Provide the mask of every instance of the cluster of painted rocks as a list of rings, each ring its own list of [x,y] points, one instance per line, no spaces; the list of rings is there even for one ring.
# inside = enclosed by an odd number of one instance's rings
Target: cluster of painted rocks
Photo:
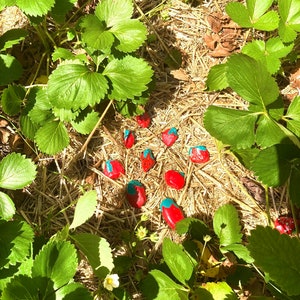
[[[173,199],[167,198],[160,203],[160,210],[165,221],[168,224],[170,228],[174,229],[177,222],[185,218],[182,210]],[[131,206],[135,208],[141,208],[146,202],[146,193],[144,185],[139,180],[131,180],[126,187],[126,199]],[[184,173],[176,170],[169,170],[165,172],[164,177],[166,184],[171,188],[178,190],[182,189],[185,185],[185,177]],[[104,174],[111,179],[117,179],[126,173],[121,162],[117,160],[107,160],[105,164],[103,171]],[[201,145],[192,147],[189,150],[189,159],[194,163],[205,163],[209,161],[210,155],[206,147]],[[141,166],[144,172],[147,172],[155,165],[156,161],[151,149],[145,149],[140,155]],[[163,142],[167,147],[171,147],[175,143],[178,138],[178,133],[176,128],[172,127],[167,129],[162,132],[161,138]],[[135,144],[135,137],[133,132],[127,129],[123,132],[123,143],[126,148],[129,149]],[[149,127],[151,122],[150,116],[146,112],[142,115],[137,117],[136,120],[139,126],[143,128]]]

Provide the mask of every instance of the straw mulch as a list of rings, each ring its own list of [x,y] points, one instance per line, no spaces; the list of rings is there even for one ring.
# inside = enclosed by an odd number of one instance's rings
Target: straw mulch
[[[159,209],[160,202],[167,197],[173,198],[182,208],[186,216],[197,217],[212,227],[213,213],[223,204],[230,203],[235,205],[239,211],[244,232],[247,233],[258,224],[266,224],[263,199],[254,199],[246,186],[260,190],[249,172],[242,167],[233,157],[218,149],[216,141],[208,134],[203,126],[202,119],[207,107],[212,104],[239,107],[244,106],[241,100],[225,93],[205,93],[205,80],[210,67],[227,59],[212,57],[203,37],[212,31],[207,19],[208,15],[214,12],[223,13],[226,0],[203,1],[200,5],[192,6],[179,0],[165,1],[136,1],[137,6],[136,13],[148,27],[149,33],[156,35],[156,39],[144,46],[140,53],[152,66],[155,72],[156,85],[146,109],[152,117],[151,127],[147,128],[140,128],[134,119],[126,119],[110,110],[80,157],[76,157],[87,138],[70,131],[71,144],[65,151],[54,157],[41,156],[38,160],[39,172],[34,184],[26,190],[27,196],[20,204],[19,212],[42,233],[50,236],[72,221],[74,206],[83,189],[95,189],[98,194],[98,204],[94,217],[77,230],[94,233],[107,238],[115,252],[122,253],[122,231],[133,231],[142,214],[147,214],[149,218],[146,224],[149,231],[158,233],[159,238],[157,243],[145,244],[151,262],[155,262],[159,256],[160,246],[164,237],[170,236],[176,240],[178,236],[168,228],[161,216]],[[125,184],[133,179],[139,180],[146,186],[147,204],[140,210],[134,209],[127,204],[124,195]],[[117,159],[123,162],[126,170],[126,175],[115,181],[106,178],[102,173],[104,161],[108,159]],[[167,187],[164,181],[164,172],[173,169],[184,172],[186,176],[186,186],[178,191]],[[194,164],[189,161],[188,153],[189,147],[203,144],[209,149],[211,156],[210,162],[203,164]],[[156,165],[147,173],[142,171],[140,163],[140,153],[149,147],[153,152],[157,161]],[[161,141],[162,130],[175,126],[178,130],[179,138],[173,146],[168,149]],[[181,52],[183,59],[180,69],[172,70],[164,61],[174,48]],[[124,129],[134,130],[136,137],[136,143],[132,149],[125,149],[121,139]],[[88,285],[90,279],[85,276],[82,269],[81,280]],[[244,35],[240,34],[240,46],[245,42]],[[126,279],[134,285],[133,278]]]

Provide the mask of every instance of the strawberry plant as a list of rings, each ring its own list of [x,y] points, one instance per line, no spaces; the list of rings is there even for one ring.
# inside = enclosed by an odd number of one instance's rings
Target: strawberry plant
[[[100,121],[100,105],[105,106],[113,104],[117,111],[126,117],[143,113],[142,105],[147,102],[149,91],[149,85],[152,79],[153,72],[149,64],[134,53],[145,41],[147,32],[146,27],[137,19],[132,18],[133,10],[133,4],[131,0],[121,1],[104,0],[98,4],[93,14],[82,16],[75,23],[72,17],[65,22],[66,13],[73,8],[74,1],[42,1],[37,4],[30,4],[26,1],[8,1],[8,5],[16,4],[28,16],[45,48],[45,55],[51,63],[53,70],[42,85],[33,82],[28,86],[11,84],[3,91],[1,100],[3,111],[9,115],[16,115],[21,113],[20,120],[21,133],[36,143],[40,151],[49,154],[55,154],[69,145],[68,127],[72,126],[76,131],[82,134],[89,134]],[[56,30],[50,32],[45,25],[49,15]],[[25,36],[23,32],[18,32],[19,38],[15,38],[15,43]],[[9,46],[13,45],[10,36],[5,36]]]

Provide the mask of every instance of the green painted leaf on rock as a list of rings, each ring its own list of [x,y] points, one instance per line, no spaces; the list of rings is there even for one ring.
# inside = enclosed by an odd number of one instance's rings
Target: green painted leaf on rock
[[[215,232],[220,240],[220,246],[226,246],[237,243],[241,243],[242,237],[238,214],[236,209],[232,204],[226,204],[222,206],[215,212],[213,220],[213,227]]]
[[[74,229],[84,223],[93,215],[96,208],[97,202],[97,194],[95,190],[93,190],[87,192],[78,199],[75,210],[73,221],[70,226],[69,229]]]
[[[110,99],[118,100],[122,100],[133,99],[137,96],[141,96],[143,92],[148,89],[147,85],[151,82],[153,73],[153,71],[146,61],[142,59],[127,55],[122,59],[115,59],[110,62],[106,67],[103,74],[109,78],[112,84],[112,90],[109,96]]]
[[[16,264],[24,261],[29,256],[31,248],[31,244],[33,241],[34,234],[32,229],[26,222],[18,220],[8,221],[0,221],[0,229],[1,233],[0,246],[0,266],[2,267]]]
[[[30,159],[26,158],[19,153],[15,153],[13,152],[2,159],[0,163],[0,187],[2,188],[15,190],[20,189],[26,186],[31,183],[35,179],[36,173],[36,167],[34,163]]]
[[[12,218],[15,213],[16,209],[13,201],[12,200],[6,193],[0,192],[0,219],[8,220]]]
[[[108,85],[107,81],[103,75],[99,73],[90,71],[88,67],[79,62],[77,63],[66,63],[58,66],[49,77],[48,86],[48,94],[49,100],[52,104],[54,106],[58,108],[71,109],[75,111],[80,108],[83,109],[90,105],[92,106],[100,102],[104,97],[108,89]]]
[[[168,238],[165,238],[162,245],[162,253],[165,261],[175,278],[181,282],[185,286],[190,279],[193,273],[194,266],[190,258],[181,245],[179,245],[172,241]]]
[[[205,128],[212,136],[221,141],[225,144],[228,144],[237,148],[250,148],[254,144],[255,140],[255,131],[254,133],[255,126],[258,116],[256,113],[252,113],[248,111],[230,109],[214,106],[209,106],[205,113],[204,118],[204,124]]]
[[[55,0],[41,0],[37,1],[27,0],[16,0],[16,5],[25,13],[31,16],[42,16],[47,14],[51,9],[54,6]]]
[[[68,283],[74,276],[76,272],[78,262],[77,257],[77,253],[75,247],[70,242],[66,241],[52,241],[50,240],[41,250],[35,258],[32,269],[32,277],[38,277],[51,279],[54,284],[54,288],[57,289]]]
[[[65,126],[62,122],[58,121],[52,121],[50,122],[45,124],[37,130],[35,137],[35,141],[42,152],[52,155],[58,153],[69,145],[69,137],[68,132]]]
[[[251,235],[249,238],[249,243],[248,248],[255,261],[255,264],[266,273],[268,273],[269,278],[280,288],[286,292],[290,296],[300,296],[300,260],[296,258],[300,252],[300,242],[298,238],[292,238],[285,234],[281,234],[276,230],[269,227],[263,227],[258,225],[255,229],[251,231]]]

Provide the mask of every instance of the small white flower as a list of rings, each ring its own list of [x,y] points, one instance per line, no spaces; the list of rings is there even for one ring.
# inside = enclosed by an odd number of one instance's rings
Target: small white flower
[[[103,284],[104,288],[110,291],[111,291],[115,288],[119,287],[119,278],[118,274],[109,274],[109,276],[108,274],[104,280]]]

